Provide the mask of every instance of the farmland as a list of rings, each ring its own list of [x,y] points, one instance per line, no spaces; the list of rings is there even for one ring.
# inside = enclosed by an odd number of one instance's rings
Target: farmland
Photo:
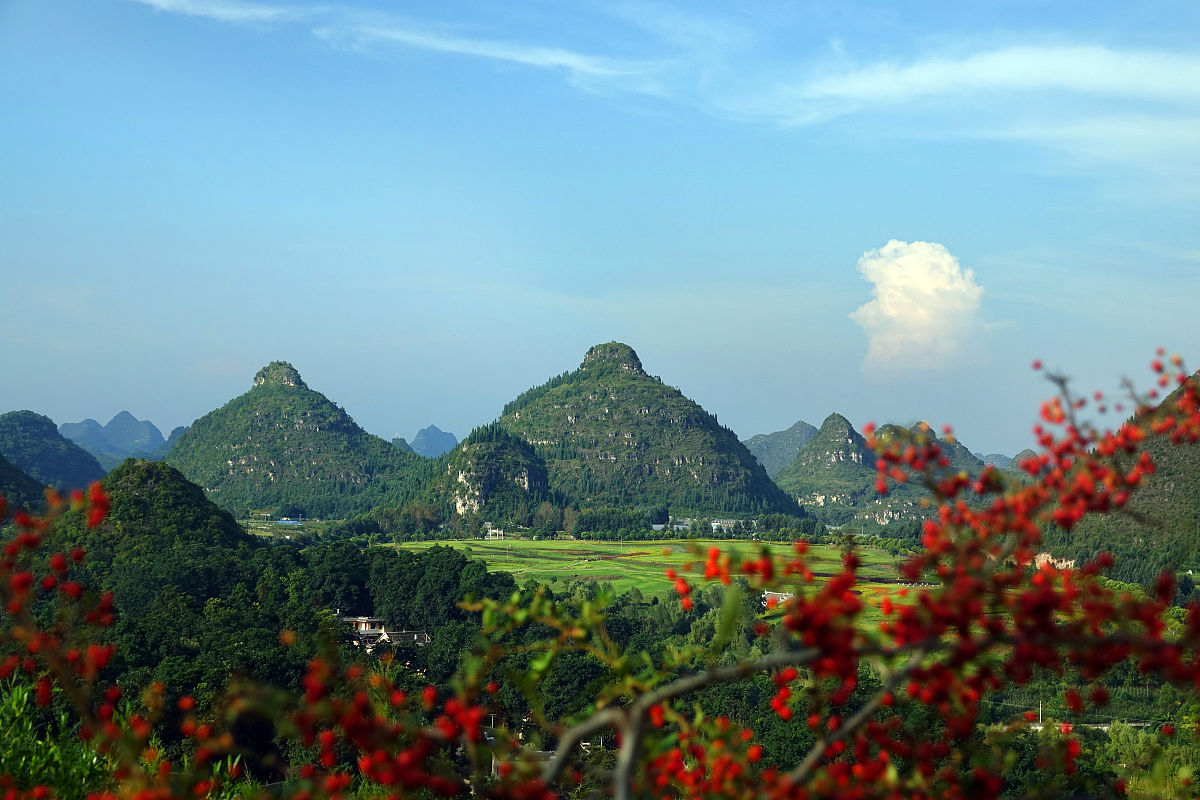
[[[608,582],[618,594],[636,587],[647,597],[665,598],[673,594],[671,582],[664,575],[666,569],[683,570],[685,564],[703,559],[703,553],[712,546],[749,556],[757,553],[759,547],[766,546],[779,555],[792,553],[791,545],[730,540],[694,540],[690,542],[671,540],[608,542],[585,541],[505,539],[501,540],[456,540],[437,542],[411,542],[400,545],[403,549],[420,550],[439,544],[454,547],[470,557],[484,560],[490,570],[510,572],[520,586],[531,579],[559,590],[572,580]],[[860,575],[864,594],[876,595],[897,578],[892,556],[880,549],[865,547],[858,550],[864,562]],[[820,577],[840,571],[841,554],[836,546],[813,545],[807,556],[809,568]]]

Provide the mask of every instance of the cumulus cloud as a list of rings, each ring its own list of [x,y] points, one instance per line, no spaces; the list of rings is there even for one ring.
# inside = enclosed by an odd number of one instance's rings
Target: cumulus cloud
[[[873,299],[848,315],[867,333],[869,344],[863,368],[872,371],[899,371],[915,368],[934,368],[946,364],[958,354],[964,342],[977,326],[977,315],[983,290],[975,281],[973,270],[962,268],[958,260],[942,244],[919,241],[910,243],[892,240],[881,248],[864,253],[857,263],[858,271],[873,285]]]

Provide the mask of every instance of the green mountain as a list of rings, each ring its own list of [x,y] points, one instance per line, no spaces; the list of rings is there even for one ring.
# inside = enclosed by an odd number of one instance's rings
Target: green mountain
[[[793,462],[799,451],[817,434],[817,428],[803,421],[798,421],[786,430],[765,434],[758,434],[743,442],[763,466],[771,478],[775,479],[783,469]]]
[[[488,521],[500,522],[531,517],[539,504],[550,497],[547,464],[526,441],[507,431],[496,422],[475,430],[444,459],[445,467],[429,487],[437,495],[450,500],[458,514],[480,513]]]
[[[526,391],[505,406],[498,424],[530,443],[546,464],[550,489],[575,506],[647,507],[668,504],[671,508],[702,513],[798,512],[795,503],[770,480],[762,466],[730,430],[720,425],[711,414],[673,388],[646,373],[636,353],[626,344],[612,342],[591,347],[578,370],[557,376],[540,386]]]
[[[305,385],[298,372],[287,362],[273,362],[256,373],[251,390],[197,420],[179,439],[165,460],[201,486],[213,501],[236,514],[267,508],[291,515],[301,513],[311,517],[340,518],[386,503],[403,504],[430,473],[427,461],[361,429],[344,410]]]
[[[0,497],[3,497],[9,512],[19,509],[34,509],[44,507],[43,485],[27,475],[0,455]],[[4,521],[4,514],[0,514],[0,524]]]
[[[110,498],[109,514],[98,529],[88,529],[81,514],[68,514],[56,527],[55,538],[62,541],[61,547],[82,546],[89,552],[86,567],[101,588],[119,588],[131,611],[138,614],[141,600],[151,599],[160,587],[148,578],[151,572],[162,572],[163,584],[185,585],[201,605],[206,597],[220,595],[239,579],[253,550],[260,546],[255,538],[246,534],[229,513],[208,500],[200,488],[186,479],[179,471],[164,463],[130,459],[108,474],[102,483]],[[219,565],[208,567],[217,552]]]
[[[809,512],[831,524],[845,524],[876,498],[875,484],[876,478],[875,457],[863,438],[845,417],[835,413],[828,416],[812,438],[799,452],[791,463],[777,474],[775,480],[780,487],[796,498]]]
[[[442,431],[435,426],[431,425],[420,430],[413,439],[412,448],[416,453],[428,457],[436,457],[448,452],[457,445],[458,441],[454,434]]]
[[[923,487],[889,481],[889,493],[879,498],[876,488],[876,456],[867,446],[865,440],[842,415],[834,413],[825,420],[816,434],[789,465],[775,477],[779,486],[794,496],[812,514],[830,524],[839,525],[855,520],[885,525],[892,521],[922,518],[926,512],[920,501],[930,495]],[[982,471],[984,464],[958,441],[937,440],[949,462],[948,470],[964,470],[973,475]],[[883,438],[904,431],[900,426],[886,425],[879,429],[877,436]],[[938,439],[932,431],[925,431],[925,435]]]
[[[90,483],[103,477],[106,472],[93,456],[61,435],[52,419],[24,409],[0,415],[0,455],[35,481],[63,490],[87,487]]]

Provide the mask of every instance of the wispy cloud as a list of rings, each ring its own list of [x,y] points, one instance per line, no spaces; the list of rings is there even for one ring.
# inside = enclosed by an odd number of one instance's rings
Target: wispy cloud
[[[405,21],[396,16],[325,5],[278,5],[238,0],[132,0],[160,11],[233,23],[309,22],[311,34],[330,43],[359,48],[373,46],[402,48],[470,57],[560,72],[579,85],[594,86],[605,83],[621,90],[643,94],[666,95],[666,90],[656,76],[669,66],[666,61],[643,61],[587,54],[570,48],[482,36],[454,35],[439,31],[435,25],[425,26]]]
[[[770,29],[752,17],[718,17],[662,2],[625,2],[603,7],[588,49],[562,45],[563,20],[549,20],[545,34],[502,35],[480,20],[468,28],[333,5],[272,3],[255,0],[133,0],[158,10],[237,24],[304,21],[307,31],[333,44],[354,48],[395,48],[458,56],[558,73],[581,88],[649,95],[725,118],[784,126],[848,126],[867,138],[878,135],[988,139],[1030,143],[1085,160],[1117,163],[1200,179],[1200,54],[1058,41],[1005,43],[971,48],[964,44],[928,46],[922,55],[869,60],[854,57],[854,40],[839,36],[833,48],[781,47]]]
[[[886,130],[889,136],[992,139],[1018,141],[1055,149],[1076,159],[1121,163],[1166,174],[1199,171],[1200,135],[1200,55],[1083,45],[1017,45],[956,55],[927,56],[905,62],[885,61],[855,65],[814,63],[807,66],[803,77],[765,83],[764,89],[733,96],[709,97],[715,108],[738,116],[792,126],[827,124],[857,125],[869,137],[872,130]]]
[[[579,79],[624,82],[641,92],[655,92],[652,79],[655,64],[585,54],[565,48],[491,39],[447,35],[395,22],[356,23],[327,25],[315,29],[314,33],[323,39],[349,43],[359,46],[376,44],[397,46],[427,51],[473,57],[550,70],[559,70]]]
[[[164,12],[168,12],[232,23],[271,22],[298,19],[309,14],[311,10],[297,9],[279,6],[245,2],[238,0],[133,0],[139,3]]]
[[[940,98],[955,98],[995,94],[1066,93],[1082,96],[1120,98],[1139,101],[1152,100],[1171,104],[1200,102],[1200,57],[1149,51],[1122,51],[1100,46],[1016,46],[960,56],[926,58],[906,64],[878,63],[825,75],[781,87],[780,101],[788,102],[801,118],[816,112],[846,111],[888,104],[901,104]]]
[[[891,239],[884,247],[864,253],[857,263],[862,276],[873,284],[873,299],[850,314],[850,318],[864,330],[870,340],[863,367],[870,372],[890,373],[918,368],[933,368],[942,366],[959,354],[966,338],[978,328],[977,314],[983,290],[975,281],[972,270],[962,268],[957,260],[942,244],[918,241],[910,243]]]

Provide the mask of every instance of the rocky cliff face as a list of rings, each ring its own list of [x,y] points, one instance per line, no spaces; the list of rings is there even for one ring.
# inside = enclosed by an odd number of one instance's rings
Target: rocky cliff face
[[[514,523],[526,524],[540,503],[551,499],[546,465],[529,444],[494,422],[473,431],[464,442],[437,462],[444,464],[442,477],[434,480],[429,488],[434,496],[448,497],[458,514],[482,514],[488,521],[504,524]]]
[[[290,363],[282,361],[273,361],[258,371],[253,380],[253,386],[280,386],[294,388],[307,388],[299,373]]]

